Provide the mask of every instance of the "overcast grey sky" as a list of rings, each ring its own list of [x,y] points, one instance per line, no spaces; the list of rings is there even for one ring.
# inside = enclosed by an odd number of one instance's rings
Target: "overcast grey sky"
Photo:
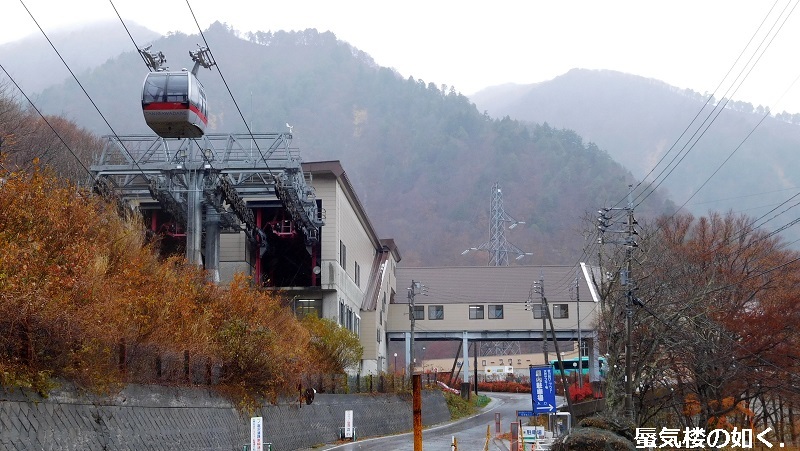
[[[219,19],[240,31],[299,30],[309,28],[333,32],[336,36],[371,55],[378,64],[438,85],[447,84],[468,95],[488,86],[509,83],[533,83],[549,80],[573,68],[610,69],[657,79],[675,86],[702,92],[716,92],[719,99],[730,89],[728,97],[770,107],[773,112],[800,112],[800,63],[797,46],[800,40],[800,10],[790,15],[799,0],[755,1],[710,0],[630,1],[577,0],[571,1],[423,1],[287,0],[282,2],[239,0],[189,0],[202,28]],[[87,21],[118,20],[109,0],[2,0],[0,19],[0,44],[40,32],[21,3],[24,3],[47,33]],[[123,19],[164,34],[170,31],[198,32],[185,0],[112,0]]]

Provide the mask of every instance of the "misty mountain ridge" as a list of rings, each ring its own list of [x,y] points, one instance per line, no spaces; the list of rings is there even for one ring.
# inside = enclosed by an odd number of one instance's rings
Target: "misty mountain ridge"
[[[593,138],[585,143],[579,127],[559,126],[559,118],[522,122],[508,117],[493,119],[452,88],[403,77],[393,69],[377,66],[369,55],[336,38],[333,33],[313,30],[248,33],[243,36],[224,24],[215,23],[204,33],[237,104],[232,101],[216,70],[199,73],[209,98],[210,115],[209,132],[244,133],[246,120],[254,132],[284,131],[286,122],[293,125],[294,143],[305,161],[340,159],[380,237],[394,238],[400,247],[406,265],[485,265],[489,257],[484,252],[460,256],[462,251],[488,241],[491,186],[498,181],[502,187],[506,212],[526,224],[506,233],[508,240],[534,256],[520,262],[524,264],[570,264],[580,258],[586,239],[582,234],[586,214],[626,198],[627,186],[636,182],[631,173],[609,156],[612,149]],[[135,51],[127,51],[78,76],[118,134],[150,133],[142,118],[139,96],[146,69]],[[108,128],[72,80],[42,91],[40,108],[62,114],[97,133],[108,134]],[[172,65],[181,66],[180,58],[202,41],[199,36],[176,33],[154,41],[153,49],[163,51]],[[673,212],[678,208],[657,192],[636,209],[638,219]],[[618,103],[631,103],[620,90]],[[587,108],[596,112],[603,104]],[[609,94],[614,90],[600,87]]]
[[[471,96],[478,108],[495,117],[511,116],[519,120],[539,123],[546,122],[555,127],[573,129],[608,152],[611,157],[629,169],[637,179],[653,180],[677,203],[686,202],[686,207],[697,216],[710,210],[743,212],[756,218],[800,191],[800,171],[787,163],[793,160],[800,143],[800,115],[785,113],[769,116],[763,106],[754,107],[748,102],[719,100],[706,105],[708,96],[686,89],[679,89],[659,81],[613,71],[575,69],[550,81],[528,85],[506,85],[486,89]],[[793,218],[776,218],[770,229],[776,229]],[[713,111],[716,102],[725,107]],[[699,119],[690,126],[695,115]]]
[[[132,46],[130,38],[118,21],[102,21],[75,27],[64,28],[48,33],[49,39],[76,74],[99,66],[109,59],[129,50]],[[62,82],[71,76],[50,45],[41,33],[35,33],[19,40],[0,45],[0,60],[26,93],[30,95]],[[134,23],[127,23],[128,30],[136,41],[145,43],[160,38],[160,34]],[[41,70],[45,66],[49,70]]]

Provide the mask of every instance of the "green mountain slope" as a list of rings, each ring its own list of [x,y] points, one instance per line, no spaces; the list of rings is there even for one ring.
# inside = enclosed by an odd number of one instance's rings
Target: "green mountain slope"
[[[487,264],[488,255],[460,253],[489,240],[489,211],[492,185],[498,181],[503,189],[505,210],[526,225],[507,232],[507,240],[534,256],[521,262],[543,264],[574,263],[581,255],[584,244],[581,219],[588,213],[623,199],[633,176],[596,146],[585,142],[577,133],[543,124],[524,124],[509,118],[495,120],[479,112],[469,100],[451,89],[400,77],[395,71],[377,66],[370,57],[330,34],[316,31],[261,33],[242,38],[222,24],[214,24],[205,34],[227,86],[216,70],[200,72],[211,110],[211,132],[244,132],[246,121],[254,132],[285,131],[287,122],[293,126],[294,141],[305,161],[340,159],[380,236],[397,240],[406,265]],[[130,51],[79,77],[117,134],[146,133],[138,97],[146,70],[137,54]],[[43,91],[41,97],[46,110],[62,112],[86,127],[103,134],[111,133],[81,91],[70,83]],[[164,52],[171,67],[190,67],[187,51],[195,48],[200,37],[175,34],[155,42],[153,48]],[[641,216],[671,211],[674,207],[657,194],[640,207]]]

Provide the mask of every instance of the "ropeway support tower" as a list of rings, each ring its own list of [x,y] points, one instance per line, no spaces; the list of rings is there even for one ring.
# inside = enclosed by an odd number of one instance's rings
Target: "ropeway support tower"
[[[221,229],[244,230],[255,244],[264,243],[263,231],[257,224],[248,202],[270,200],[280,202],[288,214],[295,229],[302,233],[308,249],[318,242],[324,215],[319,211],[314,190],[302,170],[299,150],[290,146],[292,133],[263,133],[259,134],[206,134],[202,138],[168,139],[149,135],[107,136],[105,145],[97,163],[89,168],[95,180],[95,190],[103,193],[114,192],[123,199],[139,206],[152,205],[171,215],[173,225],[185,234],[185,255],[189,263],[204,266],[215,282],[219,282],[219,238]]]

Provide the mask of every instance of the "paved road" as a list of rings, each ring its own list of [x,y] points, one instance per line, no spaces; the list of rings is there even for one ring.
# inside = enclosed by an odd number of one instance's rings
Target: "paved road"
[[[458,441],[459,449],[470,451],[484,449],[488,425],[492,438],[489,442],[489,451],[508,451],[510,447],[509,442],[494,438],[495,432],[495,413],[501,413],[501,432],[508,432],[510,428],[510,423],[515,420],[517,410],[531,410],[531,394],[484,393],[493,399],[480,413],[475,416],[455,422],[429,428],[423,431],[423,446],[426,451],[450,451],[451,437],[455,436]],[[322,448],[326,450],[347,451],[369,451],[374,450],[413,451],[413,437],[412,433],[361,440],[356,442]]]

